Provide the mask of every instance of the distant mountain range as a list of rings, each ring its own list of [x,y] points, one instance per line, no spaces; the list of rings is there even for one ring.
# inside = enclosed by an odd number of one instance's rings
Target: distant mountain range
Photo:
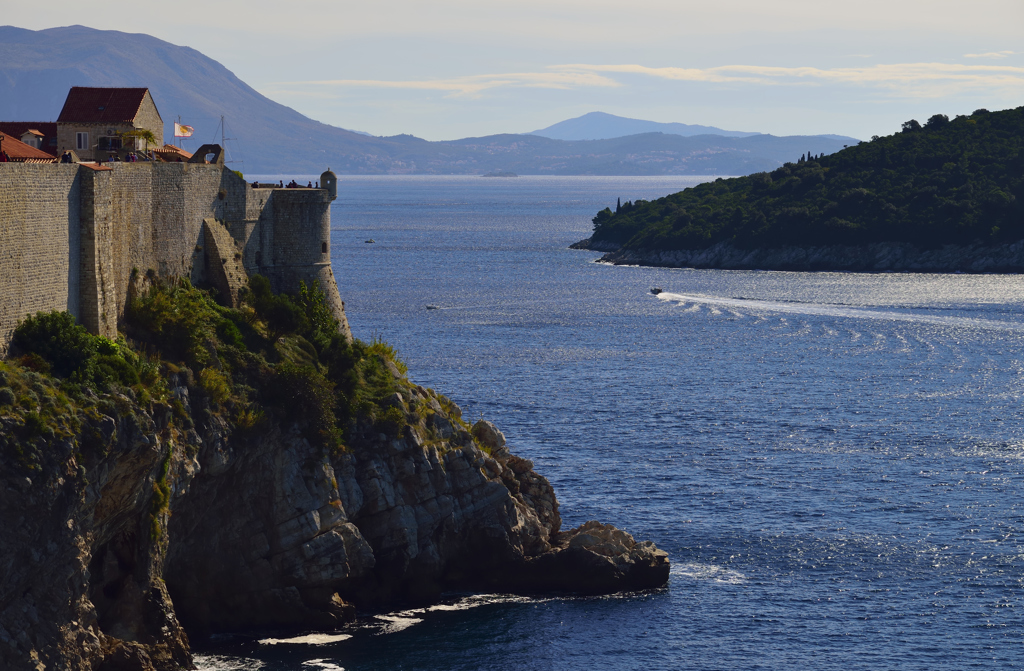
[[[779,137],[680,124],[662,124],[593,113],[529,134],[506,134],[434,143],[408,135],[377,137],[317,122],[258,93],[219,63],[190,48],[177,46],[144,34],[132,34],[75,26],[33,31],[4,25],[0,30],[0,120],[54,121],[71,86],[148,86],[165,121],[165,134],[171,135],[171,122],[178,118],[197,129],[195,144],[220,141],[218,126],[222,114],[227,123],[229,158],[244,161],[232,166],[252,174],[283,173],[317,173],[328,167],[341,174],[481,174],[497,170],[528,174],[579,175],[745,174],[772,169],[805,153],[828,154],[858,140],[838,136],[799,136]],[[594,134],[594,139],[558,139],[557,133],[573,138]],[[608,137],[622,131],[626,136]]]
[[[761,133],[723,130],[716,127],[678,123],[665,123],[620,117],[602,112],[592,112],[582,116],[560,122],[543,129],[535,131],[529,134],[555,139],[570,141],[610,139],[632,135],[654,132],[688,137],[699,135],[716,135],[728,137],[750,137]]]

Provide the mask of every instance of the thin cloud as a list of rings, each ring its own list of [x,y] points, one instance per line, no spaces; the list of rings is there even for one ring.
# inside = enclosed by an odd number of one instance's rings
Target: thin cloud
[[[969,58],[981,58],[1002,59],[1015,54],[1016,52],[1008,50],[996,52],[989,52],[977,54],[964,54],[964,57]]]
[[[620,83],[606,76],[584,70],[571,69],[563,71],[552,71],[529,73],[512,73],[475,75],[448,79],[395,81],[391,80],[370,80],[348,79],[284,82],[280,82],[268,85],[272,87],[354,87],[440,91],[456,96],[478,97],[485,90],[505,87],[567,89],[586,87],[619,87]]]
[[[1008,89],[1024,93],[1024,67],[988,65],[973,65],[938,63],[908,63],[825,69],[812,67],[786,67],[735,65],[706,68],[651,67],[633,64],[613,65],[570,64],[551,67],[557,71],[583,71],[587,72],[643,75],[667,80],[718,83],[742,83],[768,85],[818,85],[832,83],[876,87],[910,97],[939,97],[969,90],[988,89]]]
[[[834,68],[731,65],[708,68],[652,67],[636,64],[576,64],[551,65],[545,71],[474,75],[444,79],[398,80],[341,79],[269,83],[266,88],[275,94],[284,92],[313,97],[330,97],[337,89],[366,88],[443,92],[448,97],[480,98],[487,90],[507,88],[573,89],[591,87],[622,87],[622,75],[637,75],[672,81],[798,87],[820,86],[829,84],[873,88],[897,97],[934,98],[972,91],[1008,91],[1014,95],[1024,93],[1024,67],[990,64],[906,63]]]

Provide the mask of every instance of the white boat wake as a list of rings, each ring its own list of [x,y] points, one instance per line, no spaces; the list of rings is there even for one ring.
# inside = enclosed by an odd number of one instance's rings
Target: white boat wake
[[[691,313],[700,305],[708,306],[713,315],[721,312],[718,308],[757,313],[769,312],[808,315],[932,324],[944,326],[994,329],[1010,331],[1024,331],[1024,323],[996,320],[954,316],[946,316],[852,307],[831,304],[804,303],[721,297],[663,292],[656,296],[661,300],[684,306],[694,304],[684,310]]]

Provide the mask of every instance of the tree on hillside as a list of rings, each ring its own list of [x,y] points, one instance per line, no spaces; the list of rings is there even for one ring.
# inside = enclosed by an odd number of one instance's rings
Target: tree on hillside
[[[639,200],[595,217],[592,240],[612,242],[630,249],[673,250],[707,248],[722,241],[746,249],[784,245],[865,244],[886,241],[915,243],[927,247],[951,244],[1011,242],[1024,239],[1024,109],[1020,108],[951,119],[944,115],[929,116],[926,129],[914,119],[903,124],[903,132],[879,138],[824,157],[807,154],[772,171],[705,183],[649,203]]]

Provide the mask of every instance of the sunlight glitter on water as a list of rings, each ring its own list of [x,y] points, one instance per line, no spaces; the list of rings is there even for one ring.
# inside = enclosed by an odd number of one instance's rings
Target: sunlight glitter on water
[[[652,179],[522,178],[500,185],[491,180],[345,177],[332,214],[335,271],[353,330],[363,340],[378,335],[397,347],[415,382],[449,395],[468,417],[494,420],[516,454],[532,460],[557,490],[564,529],[594,518],[614,524],[669,551],[674,567],[667,589],[605,598],[514,599],[458,597],[439,607],[399,610],[386,616],[423,620],[396,632],[389,621],[367,618],[334,648],[222,642],[241,659],[258,658],[268,671],[291,671],[313,659],[359,670],[508,669],[790,669],[811,664],[822,671],[892,668],[933,671],[1024,666],[1024,329],[1024,276],[800,273],[615,267],[592,262],[600,255],[566,248],[589,233],[593,214],[617,200],[651,199],[679,189],[679,182]],[[677,299],[652,300],[651,286],[663,287]]]
[[[720,566],[689,563],[672,565],[669,575],[693,580],[708,581],[724,584],[738,585],[743,583],[748,577],[737,571],[726,569]]]

